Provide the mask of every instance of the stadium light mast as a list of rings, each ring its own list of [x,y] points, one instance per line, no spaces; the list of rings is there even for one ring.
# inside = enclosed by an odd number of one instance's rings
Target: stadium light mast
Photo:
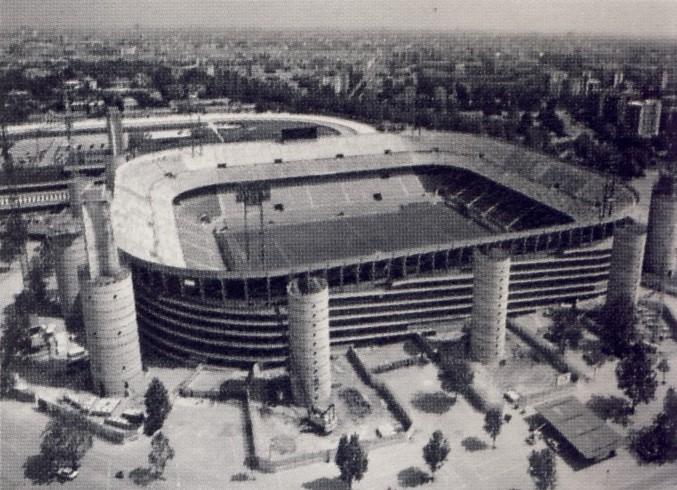
[[[245,247],[247,262],[251,260],[251,252],[248,222],[248,215],[247,206],[259,206],[259,233],[260,245],[259,252],[262,265],[265,269],[265,239],[264,216],[263,202],[270,199],[270,184],[262,182],[256,183],[242,184],[238,185],[236,200],[243,203]]]

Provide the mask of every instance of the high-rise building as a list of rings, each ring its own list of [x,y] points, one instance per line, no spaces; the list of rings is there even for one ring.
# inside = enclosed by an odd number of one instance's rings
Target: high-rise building
[[[651,137],[659,135],[661,113],[662,105],[660,100],[654,99],[648,99],[646,100],[629,102],[626,107],[625,116],[625,124],[630,134],[632,134],[643,137]]]

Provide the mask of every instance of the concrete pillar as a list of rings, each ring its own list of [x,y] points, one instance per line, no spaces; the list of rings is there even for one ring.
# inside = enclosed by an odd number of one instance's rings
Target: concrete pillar
[[[200,295],[201,300],[205,300],[206,298],[204,283],[204,280],[199,277],[195,280],[197,280],[199,292],[199,297]]]
[[[613,243],[606,305],[612,307],[629,303],[636,305],[638,294],[638,290],[641,280],[642,265],[646,241],[647,231],[645,226],[637,223],[633,223],[628,226],[617,229]]]
[[[654,186],[652,192],[649,215],[645,262],[644,267],[646,271],[657,275],[669,277],[675,274],[677,262],[676,254],[677,244],[677,176],[663,172]]]
[[[499,361],[504,355],[510,269],[511,260],[507,252],[500,249],[491,249],[486,252],[475,250],[473,262],[473,302],[471,324],[471,351],[474,358],[484,364],[488,364]]]
[[[226,287],[225,280],[223,279],[220,280],[221,292],[221,297],[224,304],[226,303],[227,297]]]
[[[313,407],[326,408],[330,400],[331,394],[330,347],[329,328],[329,293],[327,283],[323,278],[313,277],[293,280],[287,287],[289,336],[289,371],[293,397],[297,405],[309,408]]]

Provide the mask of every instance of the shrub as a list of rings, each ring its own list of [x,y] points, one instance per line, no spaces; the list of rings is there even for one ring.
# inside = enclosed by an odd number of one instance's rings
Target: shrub
[[[488,449],[488,444],[482,440],[476,437],[467,437],[462,440],[461,444],[466,451],[473,452],[484,450]]]
[[[358,418],[363,418],[369,415],[372,411],[371,405],[368,402],[359,391],[353,388],[346,388],[339,392],[339,397],[345,402],[349,409],[351,416]]]
[[[605,420],[611,420],[624,426],[628,425],[629,421],[629,416],[632,412],[631,404],[627,399],[615,396],[607,396],[593,395],[586,405],[599,417]]]
[[[244,472],[238,472],[240,473],[233,474],[231,477],[230,481],[236,482],[240,482],[249,481],[251,477],[250,476],[250,475]]]
[[[443,392],[439,391],[434,393],[429,393],[419,392],[415,394],[412,400],[412,405],[417,409],[425,413],[442,414],[447,412],[456,402],[456,398],[450,396]]]

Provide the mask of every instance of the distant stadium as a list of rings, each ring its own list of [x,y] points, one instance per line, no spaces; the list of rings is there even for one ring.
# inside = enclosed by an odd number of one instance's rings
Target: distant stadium
[[[275,138],[267,141],[223,142],[146,153],[122,164],[117,171],[112,212],[117,241],[133,271],[140,331],[145,344],[177,359],[224,364],[281,363],[287,359],[286,284],[301,275],[323,276],[330,286],[330,334],[332,343],[401,338],[413,332],[435,332],[450,328],[450,322],[469,315],[472,304],[472,250],[477,247],[500,247],[512,253],[509,313],[524,312],[543,306],[595,298],[606,293],[610,259],[610,238],[617,223],[626,219],[637,198],[631,189],[598,175],[492,139],[456,133],[426,133],[419,137],[378,133],[367,125],[321,116],[276,115]],[[271,115],[250,116],[265,124]]]

